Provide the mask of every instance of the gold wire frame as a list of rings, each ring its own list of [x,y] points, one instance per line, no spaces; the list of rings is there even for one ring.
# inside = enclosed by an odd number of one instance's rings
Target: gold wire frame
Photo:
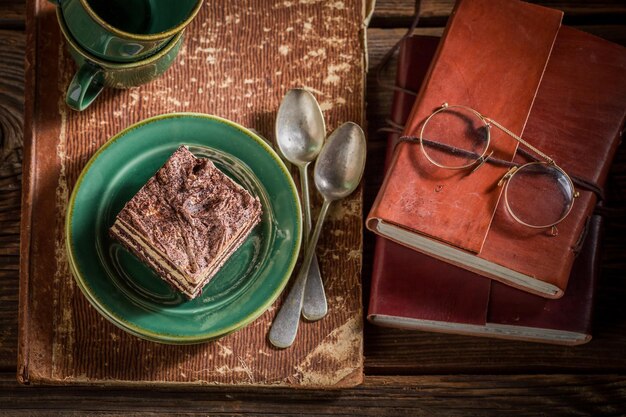
[[[450,105],[444,102],[441,107],[434,111],[424,122],[420,131],[419,140],[420,148],[423,154],[429,162],[438,167],[446,169],[459,170],[474,167],[472,172],[479,168],[491,155],[494,152],[487,154],[491,140],[490,132],[492,124],[508,135],[525,145],[538,155],[545,159],[545,161],[540,161],[532,162],[519,166],[515,166],[508,170],[505,174],[498,182],[498,186],[505,185],[504,192],[505,206],[508,212],[513,218],[517,222],[525,226],[535,229],[542,229],[551,228],[551,234],[555,237],[558,233],[556,226],[566,218],[570,213],[574,204],[574,199],[580,195],[575,189],[572,179],[567,173],[554,162],[554,160],[497,122],[483,115],[477,111],[467,106],[461,105]],[[561,173],[566,180],[572,191],[572,199],[567,209],[559,219],[549,224],[543,225],[535,225],[525,222],[516,215],[510,205],[508,193],[510,181],[517,173],[530,166],[536,165],[547,166],[555,169]],[[447,166],[438,162],[431,157],[426,150],[423,136],[425,128],[431,119],[442,112],[455,108],[459,108],[468,111],[474,115],[485,124],[487,129],[486,140],[486,145],[483,151],[477,158],[466,164],[458,166]]]
[[[475,110],[466,106],[460,105],[449,105],[445,102],[441,107],[432,113],[424,122],[420,131],[419,142],[421,150],[425,157],[433,164],[441,168],[457,170],[468,168],[487,158],[485,156],[489,148],[491,137],[490,133],[491,125],[489,124],[484,116]],[[486,141],[486,145],[482,153],[475,159],[466,164],[457,166],[449,166],[441,164],[432,158],[425,149],[423,134],[426,127],[432,118],[444,112],[456,108],[465,109],[473,114],[484,123],[487,129]]]
[[[562,169],[553,163],[539,161],[537,162],[531,162],[518,167],[513,167],[502,177],[498,183],[498,186],[502,186],[505,182],[504,193],[505,206],[510,215],[519,223],[530,228],[539,229],[552,228],[552,234],[556,236],[558,233],[556,226],[568,216],[573,207],[574,198],[578,197],[578,194],[575,190],[574,184],[568,174]],[[569,186],[572,191],[572,200],[567,209],[557,221],[544,225],[534,225],[526,222],[519,218],[511,207],[509,201],[508,191],[511,180],[514,176],[527,167],[536,165],[547,166],[555,169],[560,172],[567,181]]]

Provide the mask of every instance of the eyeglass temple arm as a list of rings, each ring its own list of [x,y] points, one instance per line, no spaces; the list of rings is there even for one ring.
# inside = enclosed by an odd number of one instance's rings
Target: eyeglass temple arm
[[[506,181],[508,181],[509,178],[513,176],[513,174],[520,168],[517,166],[512,166],[499,181],[497,185],[499,187],[503,186]]]
[[[497,122],[496,121],[485,116],[483,116],[486,122],[495,126],[507,134],[515,139],[529,148],[537,154],[544,158],[547,162],[551,164],[556,165],[553,159],[535,147]]]
[[[495,151],[491,151],[488,155],[484,155],[479,158],[477,162],[478,162],[474,167],[471,172],[472,173],[479,169],[487,160],[487,159],[491,158],[494,152]]]

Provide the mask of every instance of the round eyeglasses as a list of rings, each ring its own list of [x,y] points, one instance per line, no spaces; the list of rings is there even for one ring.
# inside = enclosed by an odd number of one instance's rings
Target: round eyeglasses
[[[565,219],[572,209],[574,201],[578,194],[569,175],[548,156],[500,124],[469,107],[461,105],[449,105],[445,103],[425,120],[420,131],[419,140],[421,151],[429,162],[441,168],[457,170],[472,168],[472,173],[489,159],[493,152],[489,152],[492,125],[524,145],[545,160],[532,162],[510,168],[498,182],[498,186],[504,186],[504,201],[508,212],[517,222],[532,228],[551,228],[553,236],[558,233],[556,225]]]

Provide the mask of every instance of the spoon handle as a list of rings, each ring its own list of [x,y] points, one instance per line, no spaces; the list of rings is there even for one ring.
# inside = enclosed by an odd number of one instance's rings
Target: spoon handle
[[[308,321],[316,321],[321,319],[326,316],[328,309],[327,301],[325,291],[317,258],[314,254],[311,264],[307,280],[305,286],[302,314]]]
[[[305,285],[302,313],[306,319],[313,321],[319,320],[326,315],[328,310],[324,287],[317,257],[314,252]],[[304,228],[304,242],[308,242],[312,227],[310,198],[309,195],[309,186],[307,169],[309,164],[308,163],[299,167],[303,205],[305,227]]]
[[[307,275],[327,212],[330,205],[331,201],[325,199],[321,209],[320,214],[311,238],[307,244],[303,262],[297,276],[294,284],[272,324],[269,334],[269,340],[275,346],[281,348],[286,348],[292,345],[295,339],[297,333],[303,301]]]
[[[302,201],[304,216],[304,238],[305,242],[308,242],[308,236],[310,235],[312,227],[312,222],[310,204],[309,184],[308,177],[308,167],[310,163],[306,163],[306,164],[299,166],[299,174],[301,187]]]

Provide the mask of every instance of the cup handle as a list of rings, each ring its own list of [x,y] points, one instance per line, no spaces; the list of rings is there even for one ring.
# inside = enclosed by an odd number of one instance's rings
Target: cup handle
[[[81,111],[88,107],[96,98],[104,88],[104,76],[101,68],[93,64],[87,62],[82,65],[74,76],[68,88],[65,101],[68,106],[75,110]]]

